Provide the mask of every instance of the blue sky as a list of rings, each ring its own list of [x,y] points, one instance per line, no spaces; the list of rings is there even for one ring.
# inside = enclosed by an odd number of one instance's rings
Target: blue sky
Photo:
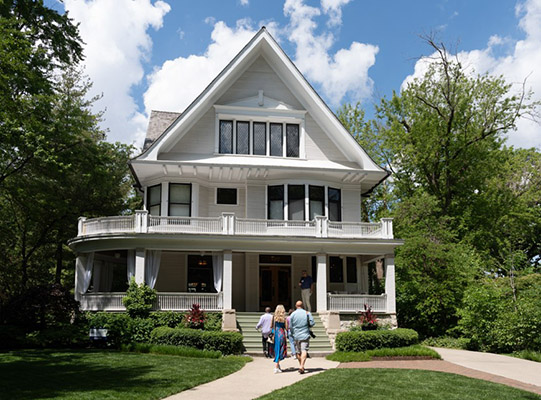
[[[427,68],[420,57],[430,55],[430,50],[418,36],[432,32],[477,71],[503,75],[511,82],[520,82],[528,76],[528,85],[541,97],[541,0],[499,1],[478,0],[472,1],[418,0],[414,1],[322,0],[231,0],[211,1],[159,0],[67,0],[63,3],[48,0],[48,4],[60,10],[67,9],[71,17],[80,23],[81,34],[86,44],[86,72],[94,82],[94,93],[104,93],[96,107],[105,111],[104,127],[109,129],[108,139],[141,145],[150,109],[181,112],[243,46],[262,25],[266,26],[287,53],[333,110],[345,102],[361,101],[370,117],[375,103],[383,96],[390,96],[393,90],[399,91],[408,76],[419,76]],[[510,144],[526,147],[541,146],[541,127],[528,121],[521,121],[518,131],[510,137]]]

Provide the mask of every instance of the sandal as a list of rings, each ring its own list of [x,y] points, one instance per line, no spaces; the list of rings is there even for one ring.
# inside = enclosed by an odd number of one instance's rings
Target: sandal
[[[305,370],[300,368],[299,368],[298,372],[300,373],[298,374],[304,374],[305,372]]]

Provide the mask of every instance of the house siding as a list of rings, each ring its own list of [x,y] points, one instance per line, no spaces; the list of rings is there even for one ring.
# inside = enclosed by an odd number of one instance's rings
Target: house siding
[[[220,216],[223,212],[234,213],[236,217],[245,218],[246,200],[245,188],[237,188],[237,193],[238,205],[228,205],[216,204],[216,188],[212,187],[213,188],[207,188],[208,197],[207,201],[208,207],[208,217],[215,217]],[[230,187],[228,186],[222,186],[225,187]]]
[[[193,127],[183,136],[179,142],[174,145],[170,151],[173,153],[198,154],[211,155],[214,153],[215,133],[215,110],[211,107]],[[160,155],[160,159],[169,159],[168,153],[164,153]]]
[[[320,127],[308,113],[305,118],[306,139],[305,140],[306,158],[310,160],[321,160],[344,161],[348,161],[344,155],[336,146],[325,132]]]
[[[361,222],[361,202],[360,189],[342,189],[342,205],[343,211],[342,220],[352,222]]]

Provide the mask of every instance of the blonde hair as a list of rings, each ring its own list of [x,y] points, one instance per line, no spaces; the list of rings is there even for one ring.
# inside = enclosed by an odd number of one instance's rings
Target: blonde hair
[[[283,305],[277,305],[277,306],[274,313],[274,320],[277,322],[285,322],[286,318],[285,314],[285,309]]]

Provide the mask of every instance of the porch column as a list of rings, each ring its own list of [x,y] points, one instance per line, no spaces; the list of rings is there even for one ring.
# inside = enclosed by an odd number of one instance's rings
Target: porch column
[[[316,295],[316,306],[317,312],[322,312],[327,311],[327,265],[326,254],[317,254],[317,272]]]
[[[396,305],[395,282],[395,274],[394,255],[385,255],[385,291],[387,299],[387,304],[386,309],[387,313],[392,314],[396,314]]]
[[[224,251],[223,254],[223,308],[226,310],[232,309],[232,251]]]
[[[135,252],[135,280],[137,284],[141,284],[145,282],[144,277],[145,279],[145,250],[140,248],[137,248]]]

